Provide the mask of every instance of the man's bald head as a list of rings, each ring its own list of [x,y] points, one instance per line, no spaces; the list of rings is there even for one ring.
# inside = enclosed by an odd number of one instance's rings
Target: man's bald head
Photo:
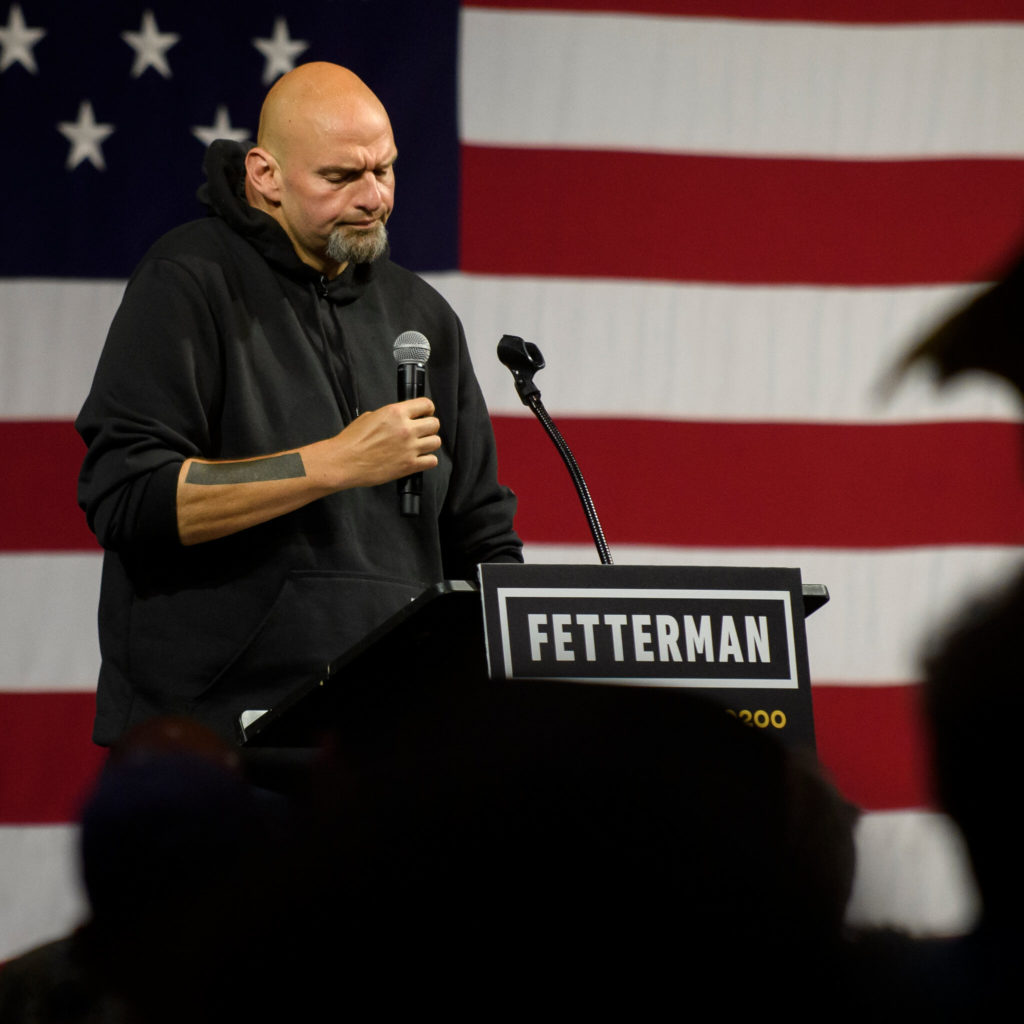
[[[257,145],[265,148],[284,161],[295,142],[318,132],[347,131],[351,126],[377,123],[390,132],[390,121],[383,105],[374,93],[355,73],[339,65],[325,62],[315,62],[302,65],[282,76],[268,92],[261,110],[258,132]]]
[[[379,99],[356,74],[338,65],[320,62],[302,65],[280,78],[267,95],[261,112],[257,144],[246,156],[246,198],[250,204],[273,217],[286,231],[300,259],[328,276],[335,276],[350,262],[369,262],[384,254],[387,244],[385,224],[393,205],[395,147],[389,118]]]

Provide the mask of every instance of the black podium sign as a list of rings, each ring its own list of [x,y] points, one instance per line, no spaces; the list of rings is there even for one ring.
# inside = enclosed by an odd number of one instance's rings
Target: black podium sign
[[[813,716],[804,624],[805,598],[799,569],[746,567],[523,565],[488,564],[480,567],[488,668],[492,679],[559,679],[583,682],[700,689],[752,726],[777,732],[788,742],[814,748]]]

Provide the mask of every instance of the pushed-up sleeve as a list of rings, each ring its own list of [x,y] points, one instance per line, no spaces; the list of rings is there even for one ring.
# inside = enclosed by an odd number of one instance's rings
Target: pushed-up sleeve
[[[216,330],[202,287],[190,271],[172,260],[150,257],[134,273],[110,329],[89,394],[75,424],[88,449],[79,478],[78,499],[90,527],[106,550],[128,551],[139,545],[178,545],[176,494],[178,477],[183,460],[210,450],[211,411],[217,399],[220,375]]]

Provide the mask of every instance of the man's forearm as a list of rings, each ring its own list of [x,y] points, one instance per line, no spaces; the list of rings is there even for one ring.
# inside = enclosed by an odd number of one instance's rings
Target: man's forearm
[[[186,546],[220,538],[288,513],[328,493],[309,476],[301,452],[294,451],[276,455],[239,461],[213,462],[190,459],[183,464],[178,483],[177,496],[178,531],[181,543]]]
[[[440,445],[439,428],[430,399],[420,397],[363,414],[337,435],[294,450],[243,460],[217,461],[192,458],[185,461],[179,474],[176,499],[179,540],[187,546],[221,538],[291,512],[331,493],[349,488],[382,484],[438,465],[434,453]]]

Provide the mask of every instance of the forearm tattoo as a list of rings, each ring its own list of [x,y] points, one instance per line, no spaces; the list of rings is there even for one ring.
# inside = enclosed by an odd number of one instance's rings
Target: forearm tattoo
[[[186,482],[201,485],[215,485],[249,483],[304,477],[306,473],[300,452],[294,452],[241,462],[216,463],[192,462],[186,476]]]

